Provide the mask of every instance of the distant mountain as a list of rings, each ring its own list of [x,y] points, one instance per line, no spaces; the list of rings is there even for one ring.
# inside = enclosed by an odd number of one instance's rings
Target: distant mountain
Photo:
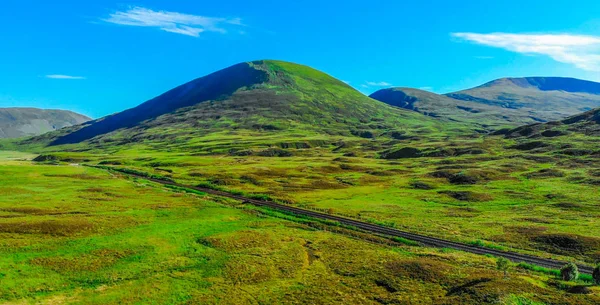
[[[220,139],[231,137],[237,139],[224,144],[223,149],[230,149],[242,141],[259,142],[260,137],[267,138],[260,145],[267,146],[274,142],[296,143],[298,138],[309,138],[351,137],[367,139],[383,136],[393,139],[403,139],[434,134],[442,128],[452,129],[454,125],[443,124],[431,118],[425,118],[414,112],[392,107],[365,96],[343,82],[310,67],[286,62],[265,60],[238,64],[192,81],[171,90],[134,108],[61,131],[30,139],[24,143],[35,145],[46,141],[53,145],[72,144],[84,142],[99,146],[145,143],[164,149],[167,145],[197,149],[202,146],[199,139],[208,135],[219,135]]]
[[[547,77],[530,77],[526,78],[505,78],[496,80],[475,88],[447,94],[441,95],[420,90],[407,88],[396,88],[384,89],[373,93],[371,97],[391,105],[419,112],[430,116],[449,120],[474,123],[486,128],[497,128],[503,126],[516,126],[562,119],[600,106],[600,83],[569,78]]]
[[[14,138],[38,135],[65,127],[83,123],[90,120],[90,118],[70,111],[60,110],[48,110],[33,108],[0,108],[0,138]]]
[[[531,119],[525,114],[509,109],[503,109],[499,107],[487,105],[470,101],[464,101],[433,93],[417,89],[407,88],[390,88],[380,90],[369,96],[372,98],[384,102],[390,105],[418,112],[428,116],[440,119],[466,123],[485,129],[495,129],[507,126],[514,126],[521,125],[525,122],[531,122]]]
[[[570,78],[550,77],[527,77],[525,78],[505,78],[496,80],[475,88],[447,94],[445,95],[458,100],[469,101],[509,109],[514,109],[527,114],[536,121],[550,121],[559,120],[583,112],[600,107],[600,83]]]

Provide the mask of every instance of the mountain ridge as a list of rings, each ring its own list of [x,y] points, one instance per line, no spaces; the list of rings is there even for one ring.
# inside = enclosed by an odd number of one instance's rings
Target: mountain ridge
[[[389,88],[380,90],[369,96],[394,106],[411,110],[446,120],[471,122],[492,130],[509,126],[515,127],[521,125],[560,120],[565,118],[600,106],[600,83],[572,78],[554,77],[525,77],[521,78],[502,78],[494,80],[473,88],[441,95],[421,90],[402,87]]]

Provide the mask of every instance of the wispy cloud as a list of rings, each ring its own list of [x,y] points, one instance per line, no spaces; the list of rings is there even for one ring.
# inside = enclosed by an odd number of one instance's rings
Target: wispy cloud
[[[418,89],[426,91],[431,91],[429,92],[433,91],[433,87],[427,86],[423,86],[425,87],[419,87]]]
[[[378,87],[387,87],[392,86],[392,84],[384,81],[376,82],[372,82],[368,81],[364,84],[367,86]]]
[[[132,7],[125,11],[118,11],[111,14],[106,18],[100,20],[110,23],[129,26],[150,27],[154,27],[163,31],[190,36],[197,37],[204,32],[208,32],[227,33],[226,27],[231,26],[243,26],[241,18],[224,18],[210,17],[165,11],[156,11],[141,7]]]
[[[79,80],[86,79],[85,77],[81,76],[76,76],[57,74],[52,74],[48,75],[45,75],[46,78],[53,79],[58,79],[75,80]]]
[[[563,63],[571,64],[581,69],[589,71],[600,71],[600,37],[596,36],[575,35],[567,34],[527,34],[493,33],[486,34],[474,33],[451,33],[453,37],[463,39],[475,43],[483,45],[505,49],[514,52],[526,54],[533,54],[549,56],[556,61]]]
[[[475,56],[476,59],[484,60],[488,60],[493,59],[495,58],[492,56]]]

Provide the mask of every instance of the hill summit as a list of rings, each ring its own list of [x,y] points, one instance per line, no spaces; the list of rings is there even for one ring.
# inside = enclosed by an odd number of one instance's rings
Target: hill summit
[[[438,130],[441,124],[432,119],[424,119],[421,115],[401,109],[394,108],[365,96],[345,83],[326,74],[306,66],[280,61],[262,60],[238,64],[192,81],[175,88],[136,107],[43,138],[31,139],[27,142],[50,141],[51,145],[74,144],[86,141],[97,145],[146,142],[179,143],[196,141],[199,136],[220,133],[224,134],[251,135],[283,132],[297,136],[331,135],[367,138],[383,135],[426,135]]]

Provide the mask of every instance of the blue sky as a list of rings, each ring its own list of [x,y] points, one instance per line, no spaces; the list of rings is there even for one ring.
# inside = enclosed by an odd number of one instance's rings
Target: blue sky
[[[334,1],[241,1],[177,1],[173,0],[65,1],[3,0],[0,12],[0,68],[0,107],[25,106],[70,109],[96,118],[132,107],[178,85],[236,63],[259,59],[277,59],[305,64],[326,72],[349,83],[366,94],[388,86],[414,87],[443,93],[475,86],[496,78],[511,76],[567,76],[600,81],[600,4],[596,1],[514,0],[494,1],[360,1],[356,0]]]

